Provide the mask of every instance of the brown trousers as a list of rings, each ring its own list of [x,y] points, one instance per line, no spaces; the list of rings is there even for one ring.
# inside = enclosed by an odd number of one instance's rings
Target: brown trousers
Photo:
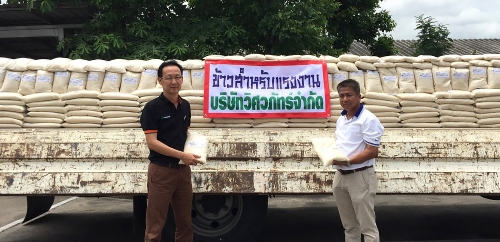
[[[191,227],[191,208],[193,195],[191,177],[191,171],[189,166],[179,169],[164,167],[150,163],[148,169],[148,179],[147,183],[148,193],[148,204],[146,214],[146,219],[145,242],[160,242],[163,228],[167,218],[169,204],[171,204],[175,219],[176,226],[175,237],[176,242],[193,242],[193,231]]]

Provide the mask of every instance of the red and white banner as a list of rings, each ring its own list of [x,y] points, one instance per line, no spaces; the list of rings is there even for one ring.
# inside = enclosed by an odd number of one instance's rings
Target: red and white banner
[[[204,100],[204,117],[211,118],[325,118],[330,116],[330,101],[328,79],[326,63],[320,60],[274,61],[254,61],[218,60],[218,61],[205,61]]]

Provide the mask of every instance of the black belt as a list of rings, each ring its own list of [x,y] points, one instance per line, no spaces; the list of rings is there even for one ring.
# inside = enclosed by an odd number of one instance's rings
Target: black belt
[[[372,165],[368,166],[367,166],[355,169],[349,170],[344,170],[338,169],[338,170],[342,175],[346,175],[360,171],[367,170],[365,169],[371,168],[374,166]]]
[[[187,167],[187,165],[185,164],[167,163],[169,164],[165,164],[164,167],[175,169],[181,169]]]

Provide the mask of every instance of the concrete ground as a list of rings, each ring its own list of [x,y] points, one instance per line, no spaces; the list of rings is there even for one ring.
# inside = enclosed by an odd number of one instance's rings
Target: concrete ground
[[[399,195],[378,195],[376,202],[377,221],[381,235],[381,241],[463,241],[500,241],[500,232],[498,225],[500,214],[500,201],[487,200],[478,196]],[[49,213],[27,225],[17,225],[0,232],[0,242],[26,242],[35,241],[39,242],[82,241],[142,241],[138,237],[133,235],[132,212],[132,202],[130,198],[79,198],[53,209]],[[303,196],[278,196],[270,199],[266,225],[258,240],[262,242],[281,241],[293,242],[312,241],[343,241],[343,231],[333,196],[329,195],[305,195]],[[25,210],[25,197],[0,197],[0,228],[22,218]],[[55,203],[62,201],[71,197],[61,197],[56,199]]]

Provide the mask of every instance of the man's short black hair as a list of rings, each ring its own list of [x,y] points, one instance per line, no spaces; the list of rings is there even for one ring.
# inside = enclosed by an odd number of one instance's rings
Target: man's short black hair
[[[337,87],[337,91],[339,92],[341,88],[345,88],[348,87],[352,89],[355,93],[356,94],[360,94],[360,86],[358,82],[352,79],[347,79],[339,83]]]
[[[163,76],[163,72],[162,72],[164,67],[169,66],[177,66],[180,70],[182,75],[183,71],[183,69],[181,65],[175,60],[169,60],[165,61],[159,66],[157,74],[159,78]]]

